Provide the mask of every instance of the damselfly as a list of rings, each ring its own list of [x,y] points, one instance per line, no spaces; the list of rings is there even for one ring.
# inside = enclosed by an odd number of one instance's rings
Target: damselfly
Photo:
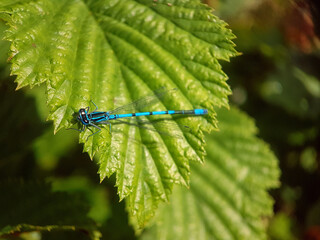
[[[95,107],[95,110],[91,112],[89,107],[81,108],[78,113],[77,120],[83,125],[83,129],[78,131],[84,131],[87,126],[92,126],[98,129],[95,133],[91,134],[88,138],[101,131],[101,128],[97,125],[102,124],[108,124],[111,132],[111,121],[117,120],[125,118],[146,116],[157,115],[204,115],[208,113],[207,109],[178,110],[169,110],[155,111],[143,112],[127,113],[119,114],[122,112],[138,110],[159,101],[159,99],[170,92],[176,91],[176,88],[168,91],[163,91],[163,90],[155,92],[155,94],[150,95],[137,100],[131,103],[117,108],[111,111],[97,111],[98,109],[97,105],[93,102],[92,102]]]

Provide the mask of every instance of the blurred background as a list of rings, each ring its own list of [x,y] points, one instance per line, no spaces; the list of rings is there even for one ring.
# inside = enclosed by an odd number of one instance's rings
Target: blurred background
[[[271,192],[275,200],[275,215],[270,223],[268,231],[271,240],[292,240],[297,239],[316,240],[320,239],[320,173],[319,169],[320,149],[320,3],[316,1],[264,0],[208,0],[203,2],[215,8],[215,14],[227,22],[237,37],[234,41],[242,55],[231,60],[231,63],[222,63],[224,70],[230,78],[228,82],[232,88],[233,94],[230,98],[231,104],[236,105],[254,118],[259,129],[259,136],[269,144],[279,159],[282,173],[281,178],[281,187]],[[41,179],[52,175],[53,189],[72,191],[82,195],[92,207],[89,214],[95,221],[109,227],[102,227],[106,232],[101,233],[109,239],[135,239],[133,232],[129,225],[123,202],[119,204],[113,179],[104,182],[98,186],[94,183],[99,182],[97,165],[91,162],[87,154],[82,154],[82,146],[78,144],[77,132],[62,130],[54,136],[51,122],[46,122],[47,111],[45,103],[45,89],[40,87],[15,91],[14,78],[9,76],[9,64],[7,63],[9,46],[8,42],[0,41],[0,115],[1,123],[0,146],[1,150],[0,161],[0,180],[17,177],[27,180]],[[6,27],[0,21],[0,35]]]
[[[269,229],[270,239],[284,240],[289,239],[301,239],[316,240],[320,239],[320,176],[319,171],[320,149],[320,17],[320,2],[316,0],[222,0],[207,0],[206,3],[214,8],[217,15],[227,22],[237,37],[235,40],[236,48],[242,55],[222,65],[224,70],[230,78],[229,83],[234,93],[230,98],[231,103],[238,106],[254,118],[259,129],[259,136],[271,145],[280,162],[281,173],[281,188],[271,192],[275,200],[275,215],[271,222]]]

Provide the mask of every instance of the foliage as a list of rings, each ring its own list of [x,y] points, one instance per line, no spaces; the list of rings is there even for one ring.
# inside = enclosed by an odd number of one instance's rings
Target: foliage
[[[66,193],[57,192],[53,193],[50,188],[50,185],[41,183],[17,181],[9,181],[0,183],[0,191],[4,193],[0,200],[1,215],[6,217],[0,218],[0,236],[5,238],[26,232],[39,231],[64,231],[68,230],[77,231],[83,231],[87,232],[91,239],[99,239],[100,233],[97,231],[93,221],[85,216],[88,210],[88,206],[85,201],[75,194],[71,195]]]
[[[271,221],[268,236],[271,240],[290,239],[315,239],[319,237],[319,214],[314,213],[320,199],[320,191],[317,187],[320,183],[319,167],[320,145],[320,117],[319,110],[320,99],[318,94],[320,81],[319,66],[320,62],[319,47],[319,3],[311,1],[270,1],[266,0],[252,1],[241,1],[242,5],[236,0],[227,0],[227,5],[239,6],[236,14],[231,13],[226,16],[220,12],[220,5],[217,14],[227,20],[236,36],[237,50],[243,53],[240,57],[234,59],[231,63],[222,66],[230,78],[229,83],[233,91],[230,100],[254,118],[259,130],[259,136],[269,143],[279,159],[281,171],[281,187],[271,193],[275,200],[274,212],[275,216]],[[310,215],[317,216],[312,223],[308,220]],[[226,10],[225,5],[220,1],[222,11]]]
[[[272,216],[272,209],[273,201],[266,192],[268,188],[278,186],[279,172],[276,159],[264,142],[255,137],[256,128],[252,120],[233,107],[230,111],[223,109],[217,111],[219,118],[221,132],[208,136],[207,157],[204,166],[193,164],[191,169],[192,173],[190,189],[181,188],[175,188],[171,197],[170,205],[164,205],[159,210],[155,225],[142,239],[237,239],[266,239],[265,226],[260,218]],[[234,123],[235,119],[238,123],[236,127]]]
[[[46,83],[49,112],[49,119],[54,121],[55,131],[71,126],[74,114],[81,107],[89,106],[90,100],[94,100],[97,105],[104,109],[111,109],[127,103],[161,87],[171,88],[178,87],[179,91],[166,98],[159,104],[148,110],[163,109],[189,109],[195,107],[208,108],[210,113],[208,118],[186,118],[175,120],[180,124],[187,125],[191,131],[178,139],[159,135],[155,132],[141,130],[129,125],[114,125],[112,137],[107,126],[101,133],[88,138],[92,134],[89,130],[81,134],[80,141],[84,143],[84,151],[88,152],[91,158],[97,153],[100,167],[99,172],[101,180],[115,172],[117,173],[117,186],[120,199],[128,197],[128,208],[141,226],[151,217],[159,201],[166,201],[174,183],[189,185],[189,161],[202,161],[204,154],[203,130],[209,132],[216,128],[214,106],[227,106],[227,95],[231,93],[225,82],[226,78],[217,60],[227,60],[236,53],[231,40],[234,36],[221,20],[212,15],[209,8],[194,1],[174,2],[159,1],[155,3],[150,1],[56,1],[42,0],[40,1],[28,1],[4,5],[2,12],[10,27],[7,31],[5,38],[11,42],[12,74],[17,75],[18,89],[28,85],[32,87],[41,83]],[[181,132],[179,125],[174,125],[171,132]],[[129,141],[132,137],[136,142]]]
[[[129,221],[138,234],[149,221],[149,229],[141,235],[141,239],[227,239],[266,239],[266,229],[262,217],[271,217],[273,202],[266,191],[278,185],[279,172],[275,158],[266,145],[255,136],[257,132],[252,120],[243,113],[233,108],[229,111],[220,107],[228,107],[228,95],[232,92],[226,83],[227,77],[221,68],[219,60],[229,61],[230,57],[237,55],[232,42],[234,36],[223,21],[212,14],[210,8],[196,0],[171,1],[161,0],[154,1],[144,0],[127,1],[119,0],[80,1],[19,0],[0,2],[0,16],[10,25],[4,37],[11,42],[9,59],[12,63],[11,74],[17,76],[18,89],[29,85],[33,90],[23,88],[20,101],[16,102],[11,86],[3,90],[8,94],[1,100],[8,110],[7,114],[16,114],[16,119],[3,117],[11,125],[2,141],[13,147],[14,140],[11,130],[24,123],[31,123],[27,127],[34,134],[17,131],[16,135],[28,137],[28,147],[23,146],[13,158],[21,170],[5,173],[2,177],[13,176],[35,177],[60,176],[52,179],[54,188],[74,194],[84,195],[91,207],[88,215],[97,222],[104,237],[111,239],[133,239],[132,230],[124,224]],[[209,108],[209,117],[172,118],[171,125],[153,123],[150,128],[138,128],[129,124],[113,124],[111,135],[108,126],[99,133],[87,139],[95,130],[91,128],[80,134],[80,142],[84,143],[84,149],[99,165],[100,181],[116,172],[110,181],[117,186],[118,199],[113,191],[113,186],[104,184],[97,188],[88,178],[98,181],[92,174],[95,167],[92,163],[85,164],[75,145],[73,133],[61,131],[54,137],[41,121],[49,114],[48,120],[54,120],[54,132],[72,126],[75,114],[81,107],[92,106],[91,99],[103,110],[110,110],[156,91],[163,86],[168,90],[178,88],[174,93],[163,97],[156,105],[148,106],[147,110]],[[62,229],[54,217],[49,217],[52,225],[40,225],[19,221],[8,230],[43,231],[50,229]],[[77,221],[71,218],[80,214],[79,219],[85,219],[86,213],[70,213],[70,224],[65,229],[86,229],[87,224],[78,228]],[[119,199],[124,199],[129,218],[124,217],[122,206],[115,207]],[[38,194],[40,199],[46,199],[41,195],[47,191],[39,188]],[[209,132],[206,149],[204,135]],[[170,201],[164,204],[157,211],[158,203]],[[4,167],[10,166],[10,160],[6,159]],[[76,177],[63,180],[71,175]],[[183,130],[186,124],[189,131]],[[59,201],[51,204],[60,205]]]

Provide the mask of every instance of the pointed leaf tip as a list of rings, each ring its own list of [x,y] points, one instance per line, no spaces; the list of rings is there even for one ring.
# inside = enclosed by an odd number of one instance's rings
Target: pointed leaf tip
[[[169,120],[175,123],[167,130],[154,123],[137,129],[137,122],[122,124],[113,124],[111,136],[108,128],[100,125],[102,130],[87,142],[83,141],[97,129],[90,127],[80,134],[80,142],[85,142],[84,149],[92,159],[95,155],[99,163],[100,182],[108,176],[116,172],[120,199],[127,198],[129,203],[128,208],[131,215],[140,226],[144,225],[153,215],[159,203],[167,200],[175,183],[189,186],[190,161],[201,162],[205,155],[203,133],[217,129],[215,108],[219,106],[228,106],[229,87],[226,83],[227,77],[223,72],[218,60],[227,60],[236,54],[232,41],[233,35],[224,22],[211,14],[211,9],[195,1],[160,1],[156,2],[140,0],[132,1],[120,0],[112,1],[94,1],[41,0],[5,5],[0,11],[11,26],[6,36],[12,43],[12,74],[17,75],[18,88],[45,83],[47,88],[47,104],[50,111],[48,119],[54,121],[54,132],[70,126],[75,110],[89,106],[94,109],[90,101],[94,101],[101,111],[109,111],[152,93],[161,87],[168,89],[177,88],[176,92],[165,97],[156,104],[148,107],[145,111],[168,110],[186,110],[198,108],[208,109],[210,115],[203,117],[192,117]],[[190,127],[192,133],[185,133],[179,126],[186,125]],[[155,120],[151,117],[141,117],[142,121]],[[171,136],[176,134],[183,137],[177,138]]]

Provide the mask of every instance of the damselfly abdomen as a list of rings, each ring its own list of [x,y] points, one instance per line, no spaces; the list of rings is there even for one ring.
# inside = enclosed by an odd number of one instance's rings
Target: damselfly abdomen
[[[123,112],[138,109],[145,106],[150,105],[158,101],[164,95],[171,91],[175,91],[177,89],[173,89],[169,91],[159,91],[155,94],[141,98],[131,103],[117,108],[111,111],[98,111],[98,107],[93,103],[95,107],[95,110],[91,112],[89,111],[89,107],[81,108],[78,113],[77,120],[81,122],[83,126],[81,132],[85,130],[85,127],[92,126],[98,129],[98,131],[90,135],[89,137],[94,135],[101,131],[101,128],[97,125],[104,124],[108,124],[110,127],[110,133],[112,121],[127,118],[146,116],[163,115],[204,115],[208,113],[207,109],[178,110],[174,110],[152,111],[145,112],[125,113],[119,114],[119,112]]]

